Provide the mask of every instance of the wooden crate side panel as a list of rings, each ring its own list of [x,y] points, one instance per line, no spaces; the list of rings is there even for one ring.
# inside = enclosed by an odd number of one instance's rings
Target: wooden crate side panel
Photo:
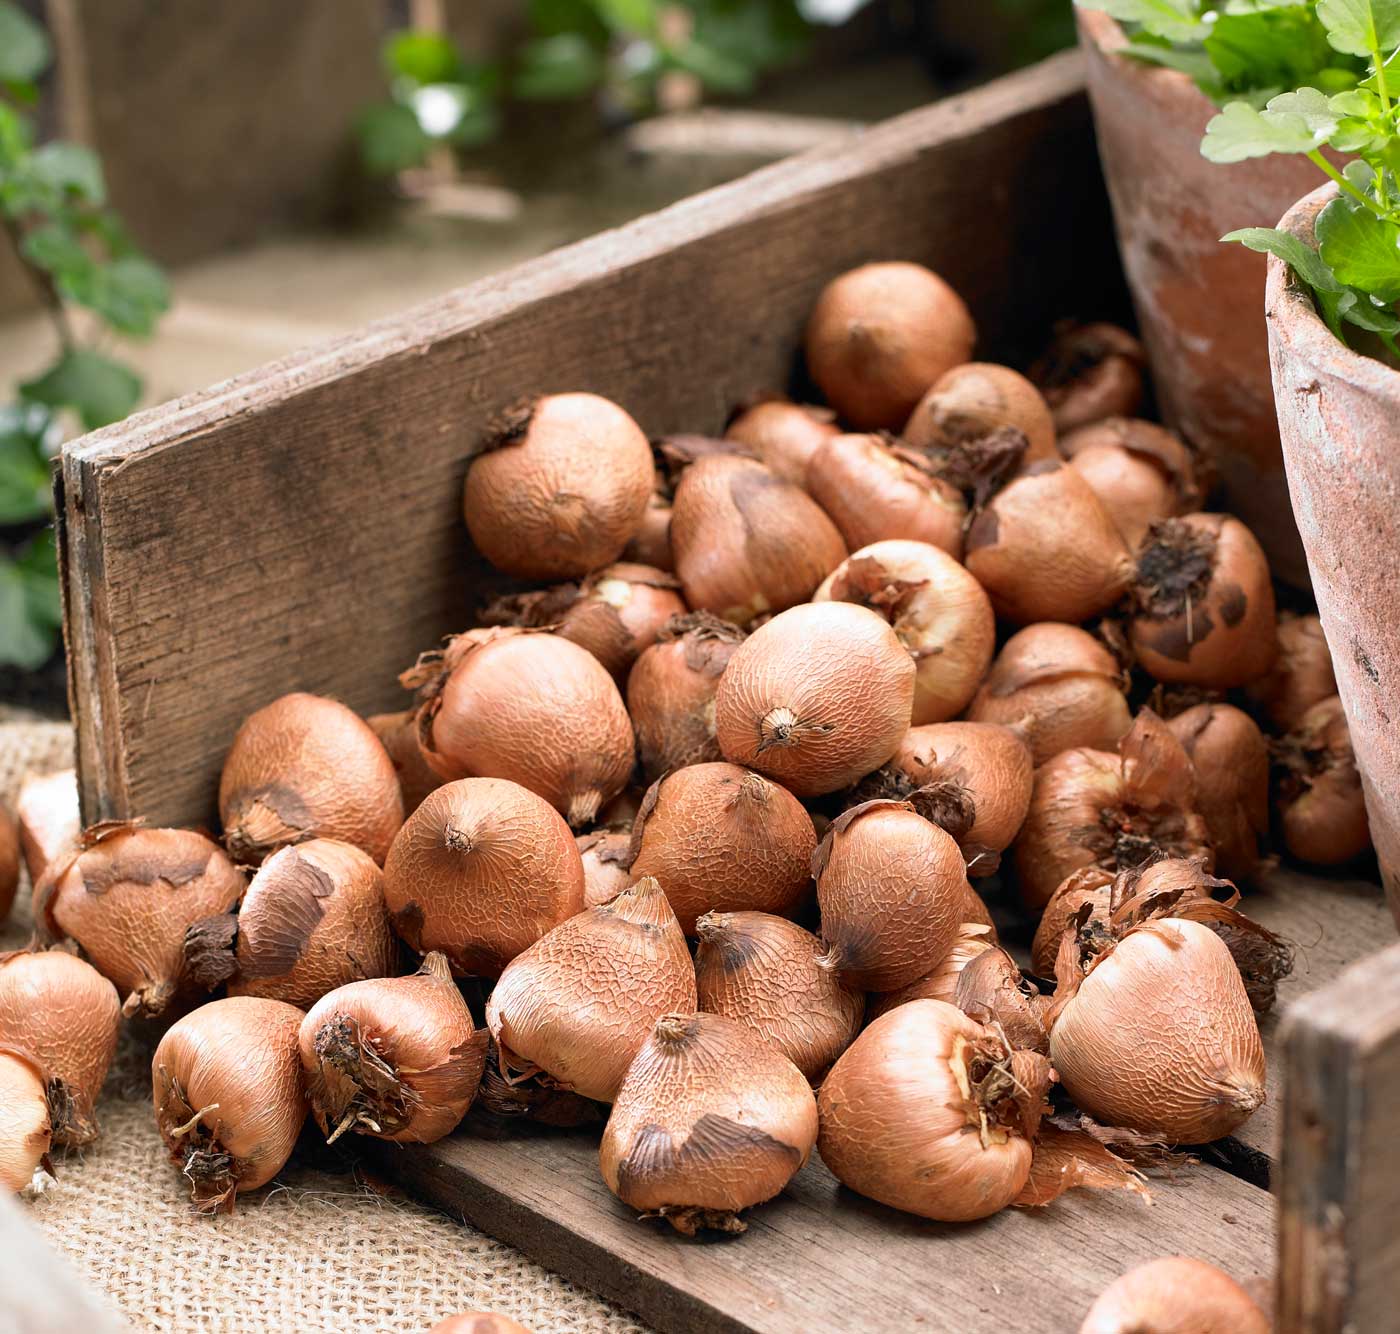
[[[1055,315],[1096,303],[1095,286],[1117,286],[1105,212],[1076,58],[1072,54],[954,101],[897,119],[842,146],[792,161],[438,300],[348,340],[269,367],[75,443],[66,453],[72,656],[86,818],[139,814],[167,824],[209,819],[220,759],[241,717],[273,696],[297,688],[328,692],[363,710],[398,706],[397,673],[444,634],[464,628],[493,577],[470,552],[457,508],[466,457],[488,417],[518,396],[550,390],[589,389],[618,399],[650,431],[719,428],[728,407],[752,391],[788,383],[803,320],[820,285],[841,268],[883,255],[921,259],[946,273],[967,295],[982,322],[985,348],[1020,354]]]

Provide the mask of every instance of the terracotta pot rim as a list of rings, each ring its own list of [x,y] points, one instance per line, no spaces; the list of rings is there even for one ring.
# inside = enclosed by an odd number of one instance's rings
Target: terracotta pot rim
[[[1280,348],[1286,348],[1291,356],[1304,358],[1338,378],[1382,398],[1400,402],[1400,371],[1349,347],[1336,338],[1318,312],[1308,288],[1282,259],[1272,255],[1268,257],[1264,316],[1273,324]],[[1312,245],[1314,238],[1314,220],[1324,206],[1340,195],[1336,184],[1328,181],[1295,203],[1277,224],[1279,228]]]
[[[1112,62],[1128,79],[1155,86],[1175,98],[1184,97],[1210,108],[1212,115],[1217,109],[1216,104],[1203,93],[1189,76],[1182,71],[1123,55],[1129,39],[1121,24],[1104,11],[1075,6],[1074,13],[1081,36],[1087,37],[1104,57]]]

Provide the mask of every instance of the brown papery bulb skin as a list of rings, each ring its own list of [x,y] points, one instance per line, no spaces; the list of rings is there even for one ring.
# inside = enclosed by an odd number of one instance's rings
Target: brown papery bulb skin
[[[501,1054],[502,1068],[545,1071],[559,1085],[599,1101],[612,1102],[632,1061],[659,1016],[675,1009],[693,1010],[696,1003],[695,972],[684,934],[658,882],[647,877],[608,903],[581,912],[547,934],[506,968],[487,1002],[486,1021]]]
[[[758,462],[731,453],[702,457],[683,472],[674,500],[671,533],[677,572],[686,601],[692,609],[708,611],[742,626],[762,615],[779,612],[807,600],[824,575],[846,556],[846,547],[836,526],[811,497]]]
[[[672,512],[670,490],[653,490],[639,527],[623,550],[623,559],[673,574],[675,570],[674,557],[670,540],[670,527]]]
[[[451,1316],[437,1323],[429,1330],[427,1334],[532,1334],[528,1328],[509,1318],[492,1312],[472,1311]]]
[[[15,817],[8,807],[0,803],[0,922],[9,915],[18,885],[21,856],[19,828]]]
[[[1094,932],[1097,940],[1106,945],[1110,942],[1109,923],[1114,873],[1099,867],[1085,867],[1072,873],[1061,883],[1045,906],[1032,943],[1031,970],[1040,977],[1053,978],[1061,939],[1080,909],[1087,903],[1090,907],[1090,918],[1085,928]]]
[[[482,778],[453,781],[434,792],[405,824],[385,863],[384,896],[395,931],[417,952],[442,951],[458,973],[492,977],[547,932],[582,910],[585,878],[579,850],[565,822],[547,802],[519,785],[502,779]]]
[[[1132,719],[1125,693],[1126,678],[1116,659],[1100,641],[1080,627],[1044,621],[1024,628],[1008,638],[968,709],[968,720],[1005,725],[1026,740],[1037,767],[1071,747],[1110,750],[1130,728]]]
[[[954,839],[902,802],[875,801],[850,809],[832,823],[813,861],[823,934],[831,963],[853,984],[867,990],[893,991],[929,973],[947,955],[957,935],[967,885],[964,859]]]
[[[441,675],[427,686],[419,714],[420,739],[428,764],[447,780],[469,777],[506,779],[520,784],[550,802],[576,829],[590,825],[601,808],[626,785],[634,760],[634,739],[630,720],[613,677],[590,652],[556,635],[516,629],[475,630],[453,640],[444,654]]]
[[[948,1003],[920,998],[899,1006],[874,1021],[841,1057],[823,1082],[819,1095],[821,1159],[845,1186],[881,1203],[938,1221],[963,1222],[990,1216],[1013,1202],[1029,1178],[1033,1136],[1051,1076],[1043,1058],[1027,1053],[1021,1068],[1029,1078],[1014,1081],[1010,1054],[1003,1040]],[[1008,1090],[1019,1081],[1024,1091],[1019,1107]]]
[[[264,997],[234,997],[210,1002],[177,1021],[163,1036],[152,1058],[153,1099],[157,1126],[172,1162],[189,1181],[195,1208],[204,1213],[232,1212],[237,1195],[265,1185],[282,1169],[295,1145],[306,1116],[306,1088],[298,1051],[298,1030],[304,1015],[296,1007]]]
[[[818,1136],[817,1106],[807,1079],[786,1056],[742,1025],[716,1014],[670,1013],[658,1019],[621,1085],[600,1146],[600,1168],[608,1188],[632,1209],[665,1217],[679,1231],[690,1236],[703,1229],[742,1233],[746,1225],[736,1215],[775,1196],[806,1163]]]
[[[838,566],[817,590],[814,602],[837,601],[866,606],[886,619],[915,662],[916,671],[911,720],[914,725],[941,722],[958,715],[971,700],[991,660],[995,645],[995,616],[984,589],[954,558],[926,543],[891,539],[864,547]]]
[[[1140,1264],[1115,1280],[1098,1296],[1081,1326],[1078,1334],[1271,1334],[1272,1322],[1243,1287],[1223,1271],[1198,1259],[1173,1255]]]
[[[938,966],[933,971],[905,986],[889,992],[872,993],[867,997],[866,1020],[871,1022],[900,1005],[919,999],[932,999],[952,1004],[956,994],[958,978],[965,967],[975,958],[995,946],[995,930],[988,925],[974,922],[962,922],[953,944]]]
[[[653,490],[654,468],[650,444],[638,424],[617,404],[590,393],[563,393],[544,396],[509,409],[491,427],[489,440],[468,465],[462,508],[473,543],[494,566],[521,579],[577,578],[617,560],[641,523]]]
[[[1200,703],[1171,719],[1167,725],[1181,742],[1196,769],[1197,807],[1206,821],[1215,850],[1216,870],[1223,876],[1246,884],[1256,877],[1269,827],[1269,751],[1267,742],[1251,717],[1229,704]]]
[[[1306,711],[1296,729],[1278,743],[1281,772],[1278,799],[1284,844],[1291,856],[1316,865],[1341,865],[1365,853],[1372,846],[1364,796],[1345,717],[1339,698],[1335,694]]]
[[[383,873],[369,856],[351,845],[324,838],[280,850],[265,861],[244,893],[237,920],[237,973],[229,983],[229,995],[264,996],[306,1008],[327,993],[350,982],[391,975],[398,961],[398,949],[385,902]]]
[[[1279,615],[1276,632],[1277,652],[1273,665],[1267,674],[1248,687],[1249,697],[1279,734],[1290,732],[1297,726],[1308,709],[1337,693],[1335,674],[1330,652],[1318,616],[1284,612]]]
[[[114,1055],[121,1022],[121,1006],[114,986],[87,963],[60,950],[0,954],[0,1049],[10,1047],[27,1052],[44,1071],[54,1144],[79,1147],[96,1139],[99,1132],[93,1109]]]
[[[782,915],[794,913],[811,888],[811,858],[817,843],[810,815],[790,792],[760,774],[726,762],[687,766],[668,775],[649,789],[633,831],[632,879],[651,875],[659,881],[685,934],[694,935],[696,919],[705,912],[752,910]]]
[[[250,715],[240,727],[223,765],[218,803],[227,847],[237,861],[256,863],[278,847],[316,837],[339,839],[361,848],[381,865],[404,818],[398,773],[386,749],[369,725],[339,701],[300,692],[286,695]]]
[[[810,1082],[816,1084],[858,1033],[865,1006],[865,994],[851,986],[824,960],[821,940],[789,920],[761,912],[714,912],[705,914],[697,924],[699,943],[695,958],[699,1009],[705,1012],[722,1015],[749,1029],[790,1059]]]
[[[1268,673],[1277,649],[1274,596],[1267,559],[1250,530],[1230,515],[1197,513],[1155,523],[1138,550],[1134,615],[1129,624],[1129,638],[1139,664],[1158,681],[1221,689],[1246,685]]]
[[[1176,435],[1155,423],[1117,416],[1082,427],[1059,441],[1060,452],[1092,487],[1130,548],[1137,549],[1152,523],[1196,509],[1203,495],[1196,481],[1194,459],[1189,449]]]
[[[28,774],[21,783],[15,805],[22,851],[32,885],[37,885],[52,860],[76,848],[81,830],[76,770],[68,769],[45,775]]]
[[[423,755],[419,744],[415,710],[410,709],[394,713],[373,715],[365,719],[387,751],[398,775],[405,817],[413,813],[430,792],[441,786],[444,780],[431,769]]]
[[[405,977],[371,979],[346,985],[322,997],[300,1022],[298,1036],[299,1056],[313,1115],[330,1142],[348,1130],[400,1143],[431,1143],[451,1132],[465,1115],[480,1086],[486,1055],[486,1033],[475,1029],[469,1009],[456,988],[444,955],[430,952],[418,973]]]
[[[51,1130],[44,1074],[35,1062],[25,1054],[0,1047],[0,1191],[17,1193],[29,1187],[37,1171],[44,1164],[51,1145]]]
[[[1256,1020],[1237,967],[1225,943],[1208,927],[1190,920],[1169,918],[1153,921],[1132,932],[1098,961],[1060,1012],[1051,1031],[1051,1060],[1067,1093],[1081,1110],[1109,1125],[1123,1127],[1173,1143],[1208,1143],[1230,1133],[1265,1101],[1265,1058]]]
[[[963,721],[911,727],[890,762],[916,785],[951,784],[972,798],[974,817],[971,827],[958,839],[965,850],[974,848],[1000,852],[1013,842],[1025,819],[1032,791],[1034,766],[1030,749],[1015,731],[995,724]]]
[[[917,264],[896,261],[867,264],[838,276],[823,289],[810,316],[803,339],[808,372],[842,420],[859,430],[900,430],[928,388],[947,371],[970,360],[977,332],[968,308],[950,285],[933,272]]]
[[[575,837],[575,841],[581,856],[584,874],[584,908],[590,908],[610,901],[631,885],[633,878],[629,872],[632,839],[630,833],[598,830]]]
[[[723,758],[715,732],[715,699],[721,675],[745,635],[740,628],[707,612],[673,618],[659,633],[657,642],[641,654],[628,677],[626,697],[637,740],[638,755],[646,778],[652,783],[670,770]]]
[[[1006,366],[989,363],[971,362],[951,369],[934,382],[905,423],[902,436],[915,449],[943,448],[984,437],[999,428],[1010,427],[1021,431],[1028,441],[1023,463],[1056,458],[1056,432],[1051,412],[1039,390],[1025,377]]]
[[[811,458],[806,479],[807,490],[833,520],[851,550],[885,539],[908,539],[932,544],[956,559],[961,557],[966,506],[960,491],[907,458],[880,435],[836,435],[824,443]]]
[[[1041,387],[1058,431],[1064,433],[1108,417],[1130,417],[1140,409],[1143,397],[1143,369],[1147,360],[1141,343],[1124,329],[1103,322],[1061,327],[1046,354],[1031,367],[1030,378]]]
[[[965,544],[966,567],[985,588],[999,616],[1022,626],[1039,621],[1081,622],[1108,610],[1131,586],[1134,566],[1130,552],[1109,515],[1087,482],[1073,468],[1045,459],[1026,468],[992,498],[970,527]]]
[[[799,797],[817,796],[844,788],[889,760],[910,724],[916,673],[914,660],[885,619],[868,609],[844,602],[826,602],[795,607],[764,624],[738,648],[722,676],[716,698],[716,733],[724,758],[771,776]]]
[[[777,476],[798,486],[805,486],[809,461],[826,440],[840,433],[833,413],[827,409],[775,399],[758,403],[738,414],[726,428],[725,437],[745,447]]]
[[[35,892],[36,916],[55,939],[71,938],[79,944],[89,961],[117,987],[127,1016],[153,1017],[162,1013],[176,996],[197,990],[186,945],[186,931],[200,921],[232,912],[244,891],[245,879],[221,849],[201,835],[188,830],[125,827],[112,832],[70,859],[53,865]]]

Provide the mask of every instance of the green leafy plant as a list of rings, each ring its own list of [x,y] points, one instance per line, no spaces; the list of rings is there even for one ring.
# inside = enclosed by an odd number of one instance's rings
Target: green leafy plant
[[[103,330],[126,335],[148,335],[170,300],[165,274],[136,248],[107,201],[101,163],[88,148],[65,142],[37,143],[30,109],[38,101],[38,81],[52,60],[47,34],[10,0],[0,0],[0,228],[37,286],[55,333],[59,351],[46,370],[17,386],[17,402],[0,409],[0,662],[34,669],[52,654],[61,620],[51,515],[50,466],[63,434],[63,414],[70,413],[85,430],[120,420],[134,408],[142,389],[139,376],[97,346],[79,340],[68,307],[81,306],[95,313]]]
[[[1364,62],[1363,78],[1355,87],[1336,93],[1308,85],[1271,97],[1262,109],[1243,102],[1231,103],[1209,122],[1201,151],[1211,162],[1227,163],[1279,153],[1303,154],[1338,185],[1340,195],[1321,210],[1315,221],[1316,248],[1277,228],[1257,227],[1233,231],[1222,239],[1280,256],[1311,287],[1319,311],[1339,341],[1348,342],[1348,327],[1373,336],[1400,364],[1400,319],[1394,307],[1400,299],[1400,44],[1400,0],[1318,0],[1317,15],[1334,50]],[[1340,168],[1323,153],[1329,148],[1337,155],[1355,155]]]

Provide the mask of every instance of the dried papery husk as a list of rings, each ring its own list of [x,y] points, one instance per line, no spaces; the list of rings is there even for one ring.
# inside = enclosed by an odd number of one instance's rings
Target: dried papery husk
[[[366,721],[384,746],[398,775],[405,817],[412,814],[431,791],[446,781],[431,769],[423,755],[419,744],[415,710],[409,709],[394,713],[369,716]]]
[[[472,1109],[473,1121],[479,1121],[485,1114],[505,1122],[522,1119],[556,1127],[601,1126],[607,1119],[609,1106],[557,1087],[547,1076],[539,1075],[526,1079],[509,1079],[502,1073],[498,1049],[488,1038],[487,1056],[480,1089]]]
[[[1317,865],[1340,865],[1365,853],[1372,846],[1362,788],[1343,707],[1335,694],[1306,710],[1295,730],[1279,741],[1274,749],[1279,774],[1276,798],[1285,849],[1295,858]]]
[[[1249,684],[1267,673],[1277,652],[1274,596],[1267,559],[1253,535],[1240,521],[1228,515],[1199,513],[1155,522],[1137,550],[1133,616],[1129,624],[1129,638],[1139,664],[1157,680],[1222,689]]]
[[[807,489],[835,523],[848,547],[853,550],[884,539],[908,539],[932,544],[956,559],[961,556],[967,509],[960,491],[937,475],[927,461],[892,438],[874,434],[832,436],[817,450],[810,461],[806,481]]]
[[[1070,1130],[1043,1120],[1037,1134],[1028,1181],[1013,1203],[1018,1207],[1044,1207],[1072,1189],[1083,1188],[1132,1190],[1150,1204],[1151,1197],[1141,1173],[1088,1133],[1078,1130]]]
[[[332,699],[298,692],[283,696],[250,715],[241,726],[226,757],[220,779],[219,806],[226,846],[237,861],[255,864],[278,847],[316,837],[337,839],[360,847],[381,865],[404,817],[398,773],[386,749],[369,725],[344,705]]]
[[[1309,708],[1338,693],[1331,655],[1318,616],[1280,612],[1276,629],[1277,653],[1269,672],[1246,688],[1249,698],[1279,734],[1290,732],[1297,726]]]
[[[464,517],[474,544],[495,567],[519,578],[540,579],[579,577],[617,560],[640,525],[653,488],[654,471],[649,441],[630,415],[613,402],[590,393],[551,394],[513,406],[490,424],[487,437],[468,466],[463,495]]]
[[[934,449],[984,437],[1001,428],[1018,429],[1027,439],[1024,463],[1056,458],[1056,431],[1049,407],[1035,385],[1011,368],[991,363],[971,362],[952,368],[934,382],[905,423],[902,435],[911,447],[921,450]]]
[[[753,451],[736,441],[725,438],[688,433],[678,433],[662,437],[654,442],[654,452],[659,474],[664,477],[673,497],[675,488],[689,467],[702,459],[718,456],[731,456],[761,462]]]
[[[22,853],[32,885],[37,885],[52,860],[77,848],[81,832],[81,825],[76,770],[68,769],[45,775],[27,774],[22,781],[15,802]]]
[[[176,1022],[161,1039],[151,1062],[155,1119],[171,1161],[190,1183],[192,1201],[201,1213],[233,1212],[237,1196],[264,1185],[279,1172],[292,1152],[307,1114],[306,1088],[297,1046],[303,1011],[283,1002],[257,997],[232,997],[207,1003]]]
[[[8,916],[18,887],[21,857],[19,827],[16,818],[6,805],[0,804],[0,923]]]
[[[645,776],[652,783],[668,770],[722,758],[715,732],[715,700],[719,679],[745,634],[742,629],[705,611],[672,618],[660,631],[657,642],[641,654],[627,679],[626,698],[637,739],[638,756]]]
[[[550,931],[505,970],[487,1002],[486,1021],[508,1078],[526,1078],[541,1070],[559,1086],[599,1101],[612,1102],[629,1066],[658,1018],[666,1012],[696,1008],[695,972],[684,934],[657,880],[646,877],[608,903],[587,909]]]
[[[532,1334],[528,1328],[509,1318],[493,1312],[471,1311],[447,1317],[433,1326],[427,1334]]]
[[[1029,1052],[1013,1053],[1002,1037],[945,1002],[918,998],[889,1011],[867,1027],[826,1076],[819,1094],[821,1158],[844,1185],[881,1203],[939,1221],[962,1222],[989,1216],[1015,1201],[1030,1176],[1033,1142],[1053,1074],[1045,1057]]]
[[[369,979],[343,986],[322,997],[299,1022],[298,1045],[311,1111],[329,1143],[348,1131],[401,1143],[431,1143],[454,1130],[478,1092],[486,1057],[487,1034],[475,1028],[470,1012],[453,981],[449,965],[442,953],[428,953],[419,972],[407,977]]]
[[[904,452],[924,460],[929,469],[961,494],[970,514],[974,516],[984,508],[989,499],[1020,471],[1028,446],[1027,438],[1023,432],[1011,427],[1002,427],[984,435],[937,445],[928,445],[916,451],[903,441]]]
[[[957,839],[969,859],[969,875],[992,874],[999,859],[981,854],[999,854],[1012,843],[1025,820],[1033,785],[1033,763],[1030,749],[1018,733],[996,724],[964,721],[910,727],[889,765],[917,786],[950,785],[967,794],[972,802],[973,824]]]
[[[871,993],[867,996],[866,1019],[868,1024],[895,1007],[917,999],[930,999],[953,1003],[959,975],[969,962],[996,946],[996,931],[991,925],[978,922],[961,922],[952,946],[935,969],[917,980],[893,991]]]
[[[830,409],[794,403],[780,398],[773,398],[750,405],[733,418],[726,429],[725,438],[742,446],[778,476],[798,486],[805,486],[808,466],[812,457],[827,440],[841,432]]]
[[[1058,430],[1063,433],[1109,417],[1130,417],[1139,410],[1143,399],[1145,352],[1140,342],[1125,330],[1105,322],[1082,324],[1066,322],[1056,328],[1055,335],[1045,354],[1032,366],[1029,378],[1041,388]]]
[[[114,986],[83,960],[59,950],[0,954],[0,1048],[9,1047],[27,1052],[44,1072],[53,1142],[62,1146],[82,1146],[97,1138],[99,1131],[93,1109],[114,1056],[121,1022],[121,1006]]]
[[[1040,621],[1081,622],[1107,611],[1132,586],[1134,567],[1131,554],[1109,514],[1086,481],[1076,471],[1054,460],[1040,460],[1026,467],[988,502],[969,528],[965,544],[966,567],[985,588],[998,615],[1021,626]]]
[[[670,488],[668,483],[653,490],[638,528],[623,550],[623,559],[673,574],[675,569],[673,553],[670,540],[670,526],[672,514],[672,501]]]
[[[307,1008],[325,994],[348,983],[391,975],[398,963],[398,950],[385,901],[383,872],[368,855],[351,845],[319,838],[277,852],[265,861],[244,892],[237,917],[236,972],[229,981],[229,995],[264,996]]]
[[[439,660],[429,655],[401,678],[405,685],[420,687],[419,736],[425,759],[444,779],[491,778],[514,781],[543,797],[577,829],[591,824],[603,805],[626,786],[634,761],[634,739],[630,720],[613,677],[590,652],[557,635],[514,628],[474,630],[452,639]]]
[[[18,1193],[30,1187],[39,1171],[47,1166],[52,1137],[45,1073],[29,1054],[0,1046],[0,1191]]]
[[[695,961],[699,1009],[731,1019],[777,1048],[815,1085],[859,1032],[865,1005],[865,994],[848,984],[825,958],[821,940],[789,920],[763,912],[708,912],[697,921],[698,946]]]
[[[740,1234],[747,1227],[739,1212],[773,1198],[806,1163],[817,1140],[817,1105],[806,1078],[786,1056],[745,1027],[720,1015],[677,1011],[659,1017],[623,1081],[603,1135],[599,1160],[604,1181],[623,1203],[647,1216],[661,1216],[685,1236],[706,1230]]]
[[[633,880],[648,876],[658,879],[685,934],[693,935],[697,917],[709,911],[758,911],[790,916],[800,905],[811,889],[811,860],[817,841],[810,817],[799,801],[784,788],[754,771],[726,762],[692,765],[670,773],[649,789],[633,830],[631,872]]]
[[[1134,418],[1112,417],[1081,427],[1059,440],[1059,451],[1092,487],[1130,548],[1136,550],[1153,522],[1196,510],[1203,498],[1192,453],[1177,435],[1161,426]]]
[[[1115,755],[1081,747],[1063,752],[1037,769],[1027,818],[1015,845],[1015,864],[1022,897],[1028,908],[1041,909],[1071,872],[1093,865],[1114,872],[1136,866],[1162,855],[1176,857],[1204,856],[1207,870],[1213,865],[1208,827],[1196,808],[1194,768],[1178,740],[1152,711],[1143,708]]]
[[[1273,1322],[1243,1287],[1220,1269],[1199,1259],[1173,1255],[1139,1264],[1112,1282],[1097,1298],[1079,1328],[1079,1334],[1234,1334],[1271,1334]]]
[[[964,302],[941,277],[920,265],[904,262],[870,263],[840,275],[823,289],[809,318],[804,337],[805,362],[812,378],[843,420],[859,430],[900,429],[924,393],[944,372],[969,360],[976,338],[976,326]]]
[[[953,1004],[980,1024],[995,1026],[1014,1050],[1048,1052],[1049,1039],[1045,1016],[1046,1000],[1035,985],[1025,978],[1011,956],[1000,946],[977,952],[960,970],[954,988]]]
[[[829,827],[813,859],[824,940],[828,948],[828,962],[856,986],[873,991],[894,991],[932,971],[951,949],[957,935],[967,886],[964,860],[954,838],[919,815],[909,802],[873,801],[844,812]]]
[[[632,884],[633,878],[629,873],[632,839],[630,833],[618,831],[596,830],[587,834],[577,835],[575,841],[581,857],[584,875],[584,889],[583,904],[585,908],[608,902]]]
[[[1039,977],[1053,977],[1062,938],[1067,930],[1076,930],[1086,952],[1099,953],[1115,940],[1111,930],[1112,895],[1115,873],[1097,866],[1088,866],[1072,872],[1056,889],[1043,909],[1031,947],[1031,969]]]
[[[837,528],[809,494],[757,462],[731,453],[704,457],[685,470],[676,490],[670,531],[677,572],[686,601],[693,610],[705,610],[741,625],[806,601],[822,578],[845,557],[847,549]]]
[[[538,591],[503,596],[490,604],[481,616],[485,625],[511,625],[529,628],[549,628],[556,634],[589,650],[620,683],[641,652],[655,642],[660,628],[671,619],[687,612],[676,578],[662,570],[628,562],[616,562],[580,581]]]
[[[1197,805],[1206,822],[1215,852],[1216,869],[1231,879],[1250,884],[1258,874],[1269,827],[1269,748],[1259,728],[1247,714],[1228,704],[1204,703],[1180,713],[1167,724],[1193,762],[1196,776]]]
[[[416,952],[442,951],[457,972],[492,977],[547,932],[584,908],[585,875],[579,850],[565,822],[548,803],[520,785],[501,779],[460,779],[434,791],[405,824],[385,864],[384,895],[394,929]]]
[[[35,890],[35,919],[54,940],[73,939],[96,969],[117,987],[126,1016],[157,1017],[177,998],[211,989],[200,981],[200,941],[186,935],[208,919],[224,917],[235,909],[245,887],[244,875],[210,839],[192,831],[119,825],[90,833],[90,845],[52,865]]]
[[[1066,968],[1063,950],[1049,1056],[1067,1093],[1081,1110],[1104,1122],[1175,1143],[1207,1143],[1230,1133],[1265,1101],[1265,1058],[1256,1020],[1237,967],[1226,944],[1208,927],[1195,921],[1171,918],[1148,921],[1095,959],[1081,980],[1076,967]]]
[[[916,675],[915,661],[882,615],[843,601],[798,606],[768,621],[740,645],[726,667],[716,697],[716,733],[724,758],[770,775],[799,797],[818,796],[850,785],[888,760],[909,726]]]
[[[990,601],[977,580],[953,558],[929,543],[890,539],[864,547],[835,568],[816,591],[814,602],[847,602],[867,607],[886,619],[915,662],[915,679],[911,718],[913,725],[942,722],[959,715],[971,700],[992,659],[995,646],[995,618]]]
[[[1081,747],[1099,750],[1112,749],[1130,728],[1132,719],[1126,697],[1127,677],[1116,658],[1101,641],[1079,627],[1053,622],[1044,622],[1024,627],[1007,640],[966,712],[968,720],[1006,726],[1025,739],[1037,767],[1065,750]]]

